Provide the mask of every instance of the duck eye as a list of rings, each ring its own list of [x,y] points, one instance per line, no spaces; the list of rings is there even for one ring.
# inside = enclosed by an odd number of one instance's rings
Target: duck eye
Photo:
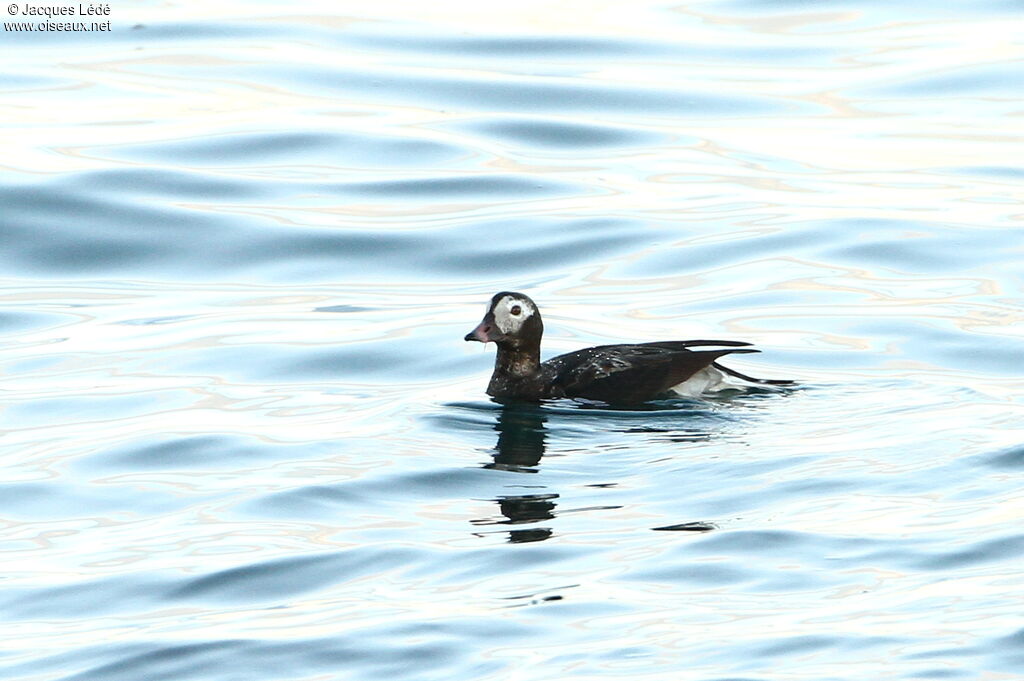
[[[521,307],[519,305],[515,305],[511,307],[510,312],[513,316],[518,316],[522,311]]]

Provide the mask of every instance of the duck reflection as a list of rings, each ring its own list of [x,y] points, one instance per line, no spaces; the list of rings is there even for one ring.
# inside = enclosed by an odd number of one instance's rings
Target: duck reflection
[[[509,525],[534,523],[555,518],[555,505],[553,500],[558,498],[558,494],[528,494],[503,496],[495,500],[504,519],[487,518],[470,521],[475,525]],[[509,543],[525,543],[545,540],[552,536],[552,530],[548,528],[536,527],[507,530]]]
[[[502,406],[494,426],[498,436],[492,463],[488,463],[484,467],[536,474],[536,468],[545,452],[547,433],[545,424],[548,417],[539,407],[529,404],[508,404]]]
[[[492,462],[485,464],[484,468],[524,473],[536,473],[546,448],[547,430],[545,424],[548,417],[538,406],[530,404],[505,404],[498,414],[494,427],[498,434]],[[511,525],[535,523],[554,519],[557,493],[534,493],[519,495],[504,495],[494,499],[501,514],[501,519],[493,518],[473,520],[473,525]],[[524,528],[509,530],[509,543],[525,543],[545,540],[553,534],[549,528]]]
[[[493,427],[498,435],[491,462],[484,464],[483,468],[527,474],[539,473],[539,465],[546,452],[549,412],[534,404],[511,403],[503,405],[498,413]],[[568,513],[613,510],[621,506],[591,506],[556,510],[560,494],[548,491],[543,485],[532,485],[536,492],[514,495],[502,495],[492,499],[500,514],[470,521],[475,526],[531,525],[553,520],[556,516]],[[625,433],[647,434],[652,439],[675,443],[690,443],[707,441],[713,438],[715,432],[711,423],[705,423],[701,426],[667,427],[646,424],[612,429]],[[525,543],[547,540],[554,532],[547,527],[506,529],[509,543]],[[711,531],[718,528],[711,522],[688,521],[648,528],[652,530],[690,533]],[[679,413],[678,407],[672,416],[678,419]],[[611,483],[592,487],[615,486]]]

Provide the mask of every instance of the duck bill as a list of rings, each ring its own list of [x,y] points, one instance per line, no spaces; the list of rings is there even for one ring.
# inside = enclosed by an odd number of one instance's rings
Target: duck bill
[[[468,334],[464,338],[465,341],[476,341],[484,343],[491,342],[497,342],[504,339],[504,335],[497,328],[492,316],[488,315]]]

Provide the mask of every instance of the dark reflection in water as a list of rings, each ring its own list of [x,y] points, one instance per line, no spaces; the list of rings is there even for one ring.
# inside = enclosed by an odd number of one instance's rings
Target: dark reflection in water
[[[651,426],[626,427],[620,432],[629,433],[638,433],[657,434],[659,440],[670,442],[688,443],[709,441],[712,437],[712,434],[703,429],[695,428],[668,428]]]
[[[642,447],[653,441],[680,443],[706,442],[713,439],[722,421],[704,405],[668,401],[648,404],[635,411],[609,409],[587,404],[559,405],[540,405],[521,403],[508,403],[500,406],[493,427],[498,436],[493,452],[493,461],[483,464],[483,468],[509,472],[535,474],[540,471],[540,463],[545,454],[550,433],[547,425],[550,418],[592,421],[596,411],[607,433],[619,433],[638,438],[635,446]],[[546,522],[566,513],[617,509],[621,506],[592,506],[556,511],[556,500],[562,496],[545,485],[536,485],[546,491],[514,495],[502,495],[490,500],[497,504],[500,515],[472,520],[472,525],[520,525]],[[553,530],[546,527],[508,529],[508,542],[521,543],[543,541],[553,536]],[[718,528],[712,522],[690,522],[649,528],[660,531],[707,532]]]
[[[651,528],[652,530],[659,531],[702,532],[707,532],[718,528],[715,524],[707,522],[688,522],[678,524]]]
[[[545,424],[549,418],[538,405],[516,403],[503,405],[498,415],[494,428],[498,433],[493,462],[484,467],[523,472],[536,472],[536,467],[545,453],[546,431]]]
[[[479,519],[471,522],[476,525],[529,524],[554,519],[555,500],[560,495],[551,493],[541,494],[532,494],[505,496],[500,497],[495,500],[504,519],[500,520],[490,519]],[[526,543],[546,540],[553,535],[552,529],[544,527],[527,528],[510,530],[508,541],[512,543]]]
[[[529,523],[554,518],[554,510],[556,505],[553,500],[558,498],[559,494],[529,494],[525,495],[506,496],[497,499],[501,512],[508,520],[501,522],[505,524]]]
[[[528,404],[503,404],[493,428],[499,432],[492,463],[485,464],[484,468],[536,474],[538,465],[545,452],[547,434],[545,424],[548,418],[540,406]],[[482,519],[471,521],[477,525],[534,523],[554,519],[555,500],[560,496],[554,493],[536,493],[532,494],[501,496],[494,500],[498,505],[503,520]],[[552,530],[547,527],[509,530],[509,543],[526,543],[546,540],[552,535]]]

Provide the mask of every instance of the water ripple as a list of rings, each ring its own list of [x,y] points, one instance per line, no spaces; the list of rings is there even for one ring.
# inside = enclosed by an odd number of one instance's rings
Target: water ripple
[[[1022,666],[1020,587],[1024,392],[1021,357],[1019,61],[1016,3],[990,0],[963,6],[851,0],[564,6],[379,3],[341,10],[229,1],[172,11],[162,6],[113,7],[111,32],[5,32],[14,49],[0,75],[7,133],[0,196],[0,421],[5,482],[0,507],[6,574],[0,601],[4,674],[25,679],[494,679],[830,679],[1014,677]],[[525,290],[542,306],[545,357],[594,344],[678,338],[724,338],[753,342],[763,353],[730,360],[745,374],[798,379],[800,388],[662,401],[627,410],[562,399],[538,405],[495,404],[484,393],[495,350],[461,340],[495,290]]]

